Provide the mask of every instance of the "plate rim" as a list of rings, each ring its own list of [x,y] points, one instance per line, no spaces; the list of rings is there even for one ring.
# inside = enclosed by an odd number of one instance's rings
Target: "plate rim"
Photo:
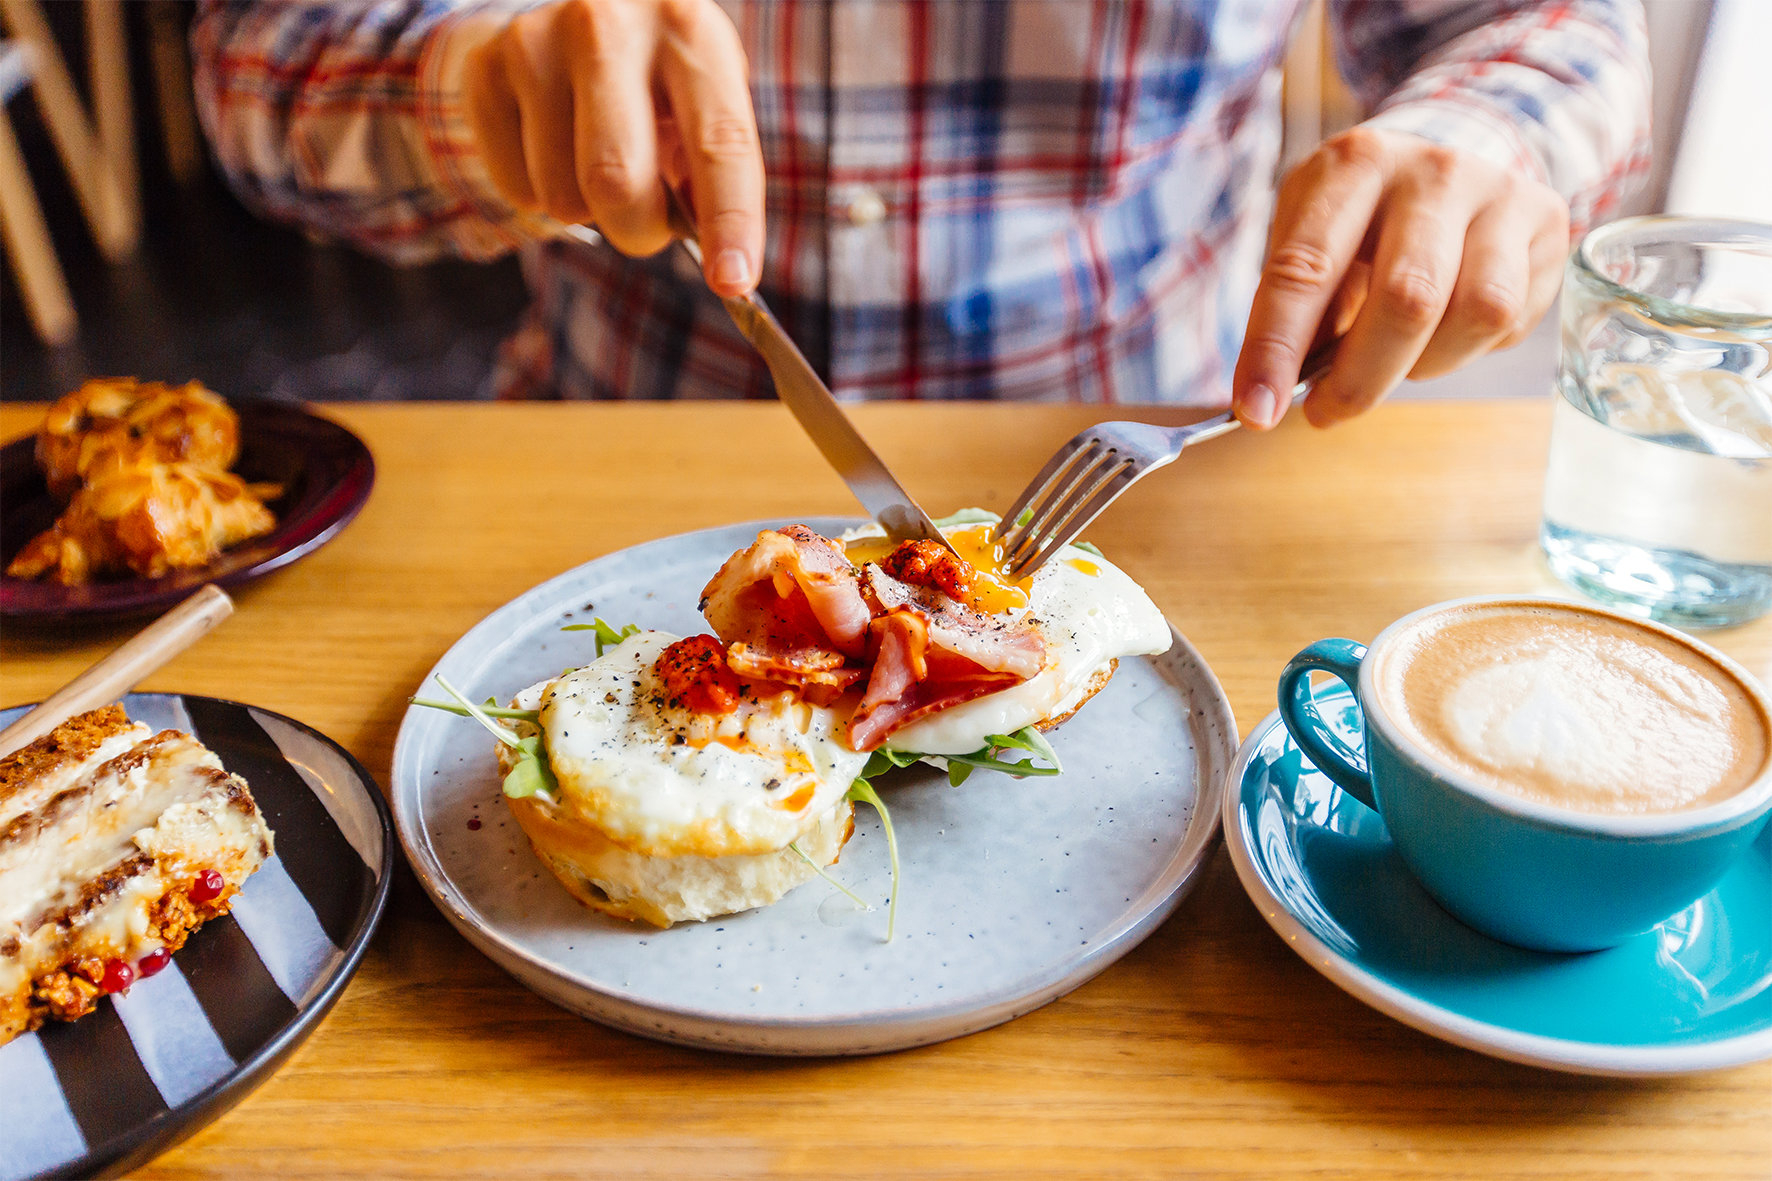
[[[365,919],[331,974],[309,1002],[246,1060],[179,1106],[167,1108],[136,1127],[88,1150],[82,1157],[51,1166],[41,1177],[74,1177],[127,1172],[151,1160],[223,1116],[265,1081],[323,1022],[354,977],[385,914],[397,861],[391,812],[384,793],[362,763],[344,746],[314,727],[278,711],[229,698],[162,690],[126,693],[119,701],[126,704],[131,698],[175,698],[216,703],[272,717],[324,742],[344,759],[370,799],[381,830],[382,872],[373,888]],[[32,707],[34,701],[1,707],[0,713]]]
[[[818,1018],[728,1017],[697,1009],[644,1003],[631,994],[589,985],[539,959],[477,917],[435,856],[416,800],[422,776],[415,767],[410,785],[402,771],[415,760],[421,714],[412,706],[403,715],[393,754],[389,796],[395,830],[409,864],[433,903],[473,946],[538,995],[582,1017],[643,1037],[697,1048],[774,1057],[823,1057],[874,1054],[929,1044],[991,1027],[1040,1007],[1090,980],[1122,957],[1171,916],[1199,881],[1200,871],[1217,843],[1228,766],[1234,761],[1237,730],[1231,706],[1219,680],[1197,648],[1165,618],[1172,637],[1170,653],[1194,665],[1205,692],[1189,712],[1198,759],[1194,811],[1164,878],[1173,880],[1164,895],[1145,912],[1093,945],[1066,970],[1026,991],[1006,990],[982,1003],[954,1003],[883,1015],[852,1013]],[[418,684],[426,683],[468,637],[502,619],[513,622],[531,617],[516,608],[599,561],[645,548],[718,533],[804,524],[816,530],[867,524],[866,518],[822,515],[739,521],[657,537],[604,553],[540,581],[496,607],[451,642]],[[676,1034],[642,1018],[661,1017],[695,1032]],[[847,1035],[880,1030],[893,1035],[859,1041]],[[559,994],[596,1000],[595,1012]],[[717,1038],[714,1031],[739,1031],[746,1041]],[[1213,720],[1221,736],[1216,749],[1210,739]]]
[[[1241,885],[1270,928],[1310,966],[1348,994],[1404,1024],[1440,1040],[1496,1058],[1547,1069],[1593,1076],[1644,1078],[1693,1074],[1747,1064],[1772,1057],[1772,1023],[1759,1031],[1676,1046],[1594,1042],[1530,1033],[1468,1016],[1418,996],[1354,962],[1318,937],[1266,884],[1244,839],[1239,821],[1246,777],[1255,757],[1281,722],[1278,709],[1258,722],[1233,759],[1222,802],[1224,839]]]
[[[240,417],[243,436],[248,418],[287,416],[317,424],[335,435],[347,452],[346,477],[361,469],[361,489],[351,495],[339,510],[312,536],[251,563],[190,584],[169,585],[155,590],[150,585],[161,580],[141,578],[119,579],[110,585],[125,586],[143,584],[146,592],[143,598],[126,602],[96,602],[48,608],[22,607],[9,603],[9,596],[0,595],[0,617],[22,626],[52,626],[61,623],[125,620],[167,609],[195,592],[206,582],[225,587],[240,586],[293,564],[328,544],[357,518],[373,494],[377,475],[375,455],[359,435],[335,419],[318,412],[311,403],[245,396],[226,399]],[[31,446],[35,432],[1,444],[0,450]],[[325,499],[335,495],[342,482],[329,488]],[[6,582],[36,582],[1,575]]]

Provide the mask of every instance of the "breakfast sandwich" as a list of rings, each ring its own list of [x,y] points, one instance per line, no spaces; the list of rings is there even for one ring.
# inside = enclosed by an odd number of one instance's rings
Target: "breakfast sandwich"
[[[684,638],[632,628],[620,635],[598,621],[600,656],[590,664],[518,693],[506,708],[479,708],[457,694],[456,712],[475,713],[499,738],[506,801],[541,859],[574,896],[597,910],[662,926],[766,905],[834,863],[853,827],[852,803],[859,798],[886,812],[868,780],[888,768],[922,760],[946,768],[955,784],[974,766],[1022,774],[1056,774],[1057,756],[1038,732],[1063,722],[1109,681],[1119,657],[1165,651],[1169,627],[1151,600],[1128,576],[1092,550],[1073,546],[1028,578],[1012,580],[999,573],[990,517],[974,511],[945,529],[959,556],[930,540],[892,544],[874,527],[831,540],[801,525],[761,532],[754,544],[731,556],[706,585],[699,605],[713,633]]]
[[[75,717],[0,762],[0,1045],[52,1018],[72,1021],[92,1010],[98,997],[127,989],[136,979],[154,974],[203,922],[227,912],[242,883],[271,855],[272,837],[244,781],[222,769],[217,756],[191,736],[171,729],[155,734],[113,705]]]

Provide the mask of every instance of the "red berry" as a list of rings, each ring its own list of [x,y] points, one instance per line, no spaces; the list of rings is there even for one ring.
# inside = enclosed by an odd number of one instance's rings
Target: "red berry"
[[[136,971],[139,977],[144,979],[157,974],[167,966],[171,959],[171,953],[162,947],[146,954],[137,962]]]
[[[211,901],[220,896],[226,885],[225,878],[217,871],[210,869],[198,873],[189,892],[189,898],[194,903],[202,903]]]
[[[136,971],[128,964],[118,959],[106,960],[104,974],[101,985],[102,989],[105,993],[116,993],[126,991],[136,980]]]

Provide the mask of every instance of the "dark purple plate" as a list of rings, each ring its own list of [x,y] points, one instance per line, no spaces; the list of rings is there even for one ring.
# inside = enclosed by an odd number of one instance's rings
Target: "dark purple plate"
[[[285,494],[268,504],[279,522],[271,533],[227,550],[208,566],[155,579],[132,577],[68,587],[51,580],[28,580],[0,576],[0,616],[18,620],[93,620],[146,614],[170,608],[207,582],[233,587],[302,558],[336,536],[366,503],[374,481],[374,462],[365,444],[347,429],[294,404],[231,399],[240,421],[241,453],[234,470],[246,480],[282,483]],[[52,524],[62,507],[49,493],[33,456],[34,434],[0,447],[0,569],[31,539]]]

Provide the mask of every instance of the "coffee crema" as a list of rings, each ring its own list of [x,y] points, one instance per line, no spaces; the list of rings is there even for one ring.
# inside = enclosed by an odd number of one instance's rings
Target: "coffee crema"
[[[1720,803],[1756,782],[1772,755],[1772,721],[1738,678],[1692,647],[1647,628],[1576,608],[1502,603],[1456,608],[1430,616],[1385,641],[1373,679],[1383,708],[1421,752],[1489,788],[1531,801],[1589,813],[1625,815],[1682,811]]]

